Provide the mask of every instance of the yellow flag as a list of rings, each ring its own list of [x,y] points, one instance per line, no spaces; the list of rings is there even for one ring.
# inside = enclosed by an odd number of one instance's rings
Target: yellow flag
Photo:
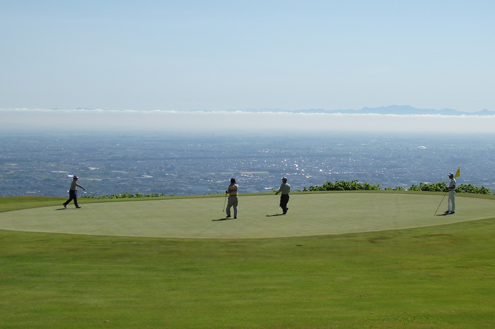
[[[455,175],[454,174],[454,178],[458,178],[461,174],[460,171],[460,167],[459,167]]]

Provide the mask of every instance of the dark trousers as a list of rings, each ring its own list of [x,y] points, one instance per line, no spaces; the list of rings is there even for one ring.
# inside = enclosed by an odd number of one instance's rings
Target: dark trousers
[[[284,213],[286,213],[288,208],[287,209],[287,204],[289,201],[289,195],[287,194],[282,194],[280,200],[280,206],[282,209]]]
[[[65,206],[73,200],[76,207],[78,207],[77,198],[77,191],[73,190],[70,190],[69,193],[69,199],[64,203],[64,207]]]

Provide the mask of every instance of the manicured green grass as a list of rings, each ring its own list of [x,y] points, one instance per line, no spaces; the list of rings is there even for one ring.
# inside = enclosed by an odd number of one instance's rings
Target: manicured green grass
[[[111,237],[0,231],[0,328],[400,328],[482,328],[495,327],[495,262],[494,258],[495,244],[495,218],[423,228],[328,236],[263,239],[178,239]],[[0,197],[0,211],[7,209],[60,204],[60,199],[8,201]]]
[[[433,195],[418,193],[386,193],[378,192],[368,193],[329,192],[325,193],[297,193],[291,196],[289,205],[291,210],[284,216],[279,208],[279,197],[272,194],[256,195],[240,195],[239,200],[239,214],[237,219],[225,220],[224,197],[176,198],[145,200],[138,202],[110,202],[88,203],[84,199],[81,210],[70,205],[65,209],[59,204],[55,206],[0,213],[0,229],[15,231],[120,236],[173,238],[271,238],[354,233],[440,225],[487,218],[493,215],[495,208],[494,199],[477,199],[461,197],[457,198],[458,212],[452,216],[442,216],[447,202],[436,217],[434,213],[443,197],[437,193]]]

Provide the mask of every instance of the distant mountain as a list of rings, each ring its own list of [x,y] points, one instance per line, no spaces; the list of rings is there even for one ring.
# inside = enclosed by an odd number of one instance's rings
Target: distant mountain
[[[379,114],[386,115],[384,114],[405,115],[440,115],[459,116],[463,115],[474,116],[480,116],[495,115],[495,111],[489,111],[485,109],[477,112],[463,112],[452,109],[443,109],[439,110],[431,109],[420,109],[405,105],[393,105],[387,106],[373,108],[365,107],[360,110],[351,110],[353,109],[342,110],[307,109],[297,110],[292,111],[280,109],[253,109],[243,110],[240,112],[277,112],[300,113],[323,113],[332,114],[336,113],[351,114]]]

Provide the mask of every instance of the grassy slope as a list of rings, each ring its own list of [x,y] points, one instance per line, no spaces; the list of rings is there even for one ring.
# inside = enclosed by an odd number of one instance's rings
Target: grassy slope
[[[0,322],[3,328],[171,328],[360,328],[478,328],[495,326],[494,303],[495,282],[494,241],[495,223],[493,219],[427,228],[334,236],[275,239],[210,240],[149,239],[10,232],[0,231]],[[0,198],[0,211],[61,202],[57,197],[38,200]]]

